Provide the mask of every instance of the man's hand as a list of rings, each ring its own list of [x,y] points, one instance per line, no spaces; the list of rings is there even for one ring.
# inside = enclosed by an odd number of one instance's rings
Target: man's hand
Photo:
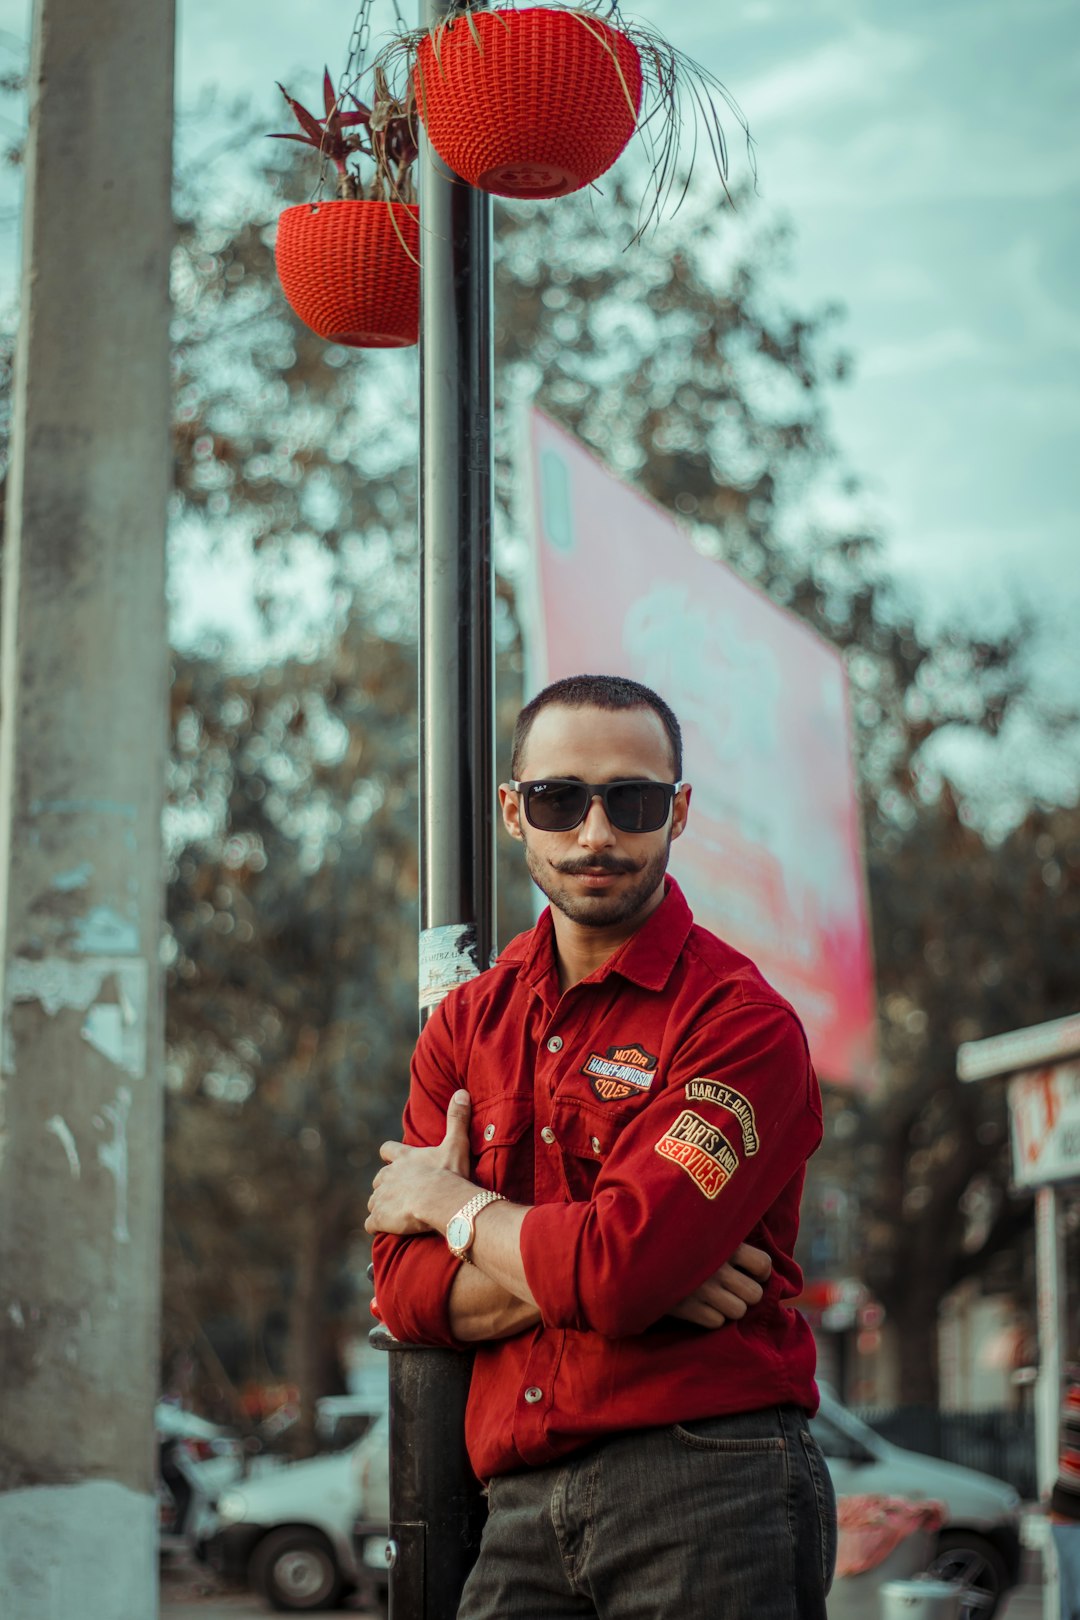
[[[726,1263],[685,1300],[666,1314],[709,1328],[720,1328],[728,1321],[741,1319],[750,1307],[760,1302],[763,1295],[763,1285],[771,1275],[771,1259],[767,1253],[744,1241]]]
[[[445,1222],[467,1199],[472,1188],[468,1180],[471,1167],[469,1133],[471,1102],[468,1091],[459,1089],[450,1100],[444,1139],[439,1146],[420,1148],[393,1141],[383,1143],[379,1152],[385,1166],[375,1175],[365,1228],[369,1233],[386,1232],[407,1235],[445,1227]]]

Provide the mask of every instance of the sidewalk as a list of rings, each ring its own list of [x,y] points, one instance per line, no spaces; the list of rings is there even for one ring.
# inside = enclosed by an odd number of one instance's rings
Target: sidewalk
[[[1043,1620],[1044,1609],[1043,1576],[1043,1548],[1048,1538],[1048,1525],[1044,1514],[1036,1503],[1025,1503],[1021,1525],[1022,1560],[1021,1569],[1021,1584],[1011,1592],[995,1620]]]
[[[1010,1594],[995,1620],[1043,1620],[1043,1589],[1041,1585],[1027,1584],[1018,1587]]]

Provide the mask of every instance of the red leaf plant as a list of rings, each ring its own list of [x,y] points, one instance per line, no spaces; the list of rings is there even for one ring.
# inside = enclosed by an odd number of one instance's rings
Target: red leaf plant
[[[333,162],[338,174],[338,196],[343,199],[367,198],[412,204],[416,199],[413,168],[418,152],[416,107],[410,91],[399,99],[391,93],[384,70],[377,66],[372,73],[373,96],[370,107],[348,90],[344,92],[353,108],[345,111],[326,68],[323,81],[324,117],[317,118],[278,84],[304,134],[276,133],[269,138],[293,141],[316,149],[324,163]],[[350,167],[350,159],[368,158],[374,170],[365,182],[359,167]]]

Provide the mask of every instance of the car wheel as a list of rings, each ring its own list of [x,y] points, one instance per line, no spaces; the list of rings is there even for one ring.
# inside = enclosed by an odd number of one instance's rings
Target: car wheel
[[[927,1572],[938,1579],[961,1585],[966,1591],[961,1610],[961,1620],[989,1620],[996,1613],[1009,1583],[1006,1566],[1000,1554],[991,1542],[977,1534],[960,1531],[947,1531],[938,1537],[936,1555]]]
[[[251,1583],[275,1610],[290,1612],[312,1612],[330,1609],[336,1605],[344,1585],[331,1545],[318,1531],[298,1527],[278,1529],[265,1536],[255,1549],[250,1565]]]

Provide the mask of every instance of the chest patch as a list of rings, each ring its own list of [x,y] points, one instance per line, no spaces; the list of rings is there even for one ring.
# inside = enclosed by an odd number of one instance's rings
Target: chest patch
[[[726,1110],[734,1115],[740,1126],[744,1151],[747,1156],[755,1156],[759,1147],[754,1108],[741,1093],[719,1082],[705,1078],[695,1078],[686,1083],[685,1092],[688,1101],[708,1101]]]
[[[679,1165],[691,1178],[706,1198],[714,1200],[738,1167],[738,1159],[730,1144],[720,1130],[692,1110],[685,1109],[655,1145],[655,1152]]]
[[[658,1059],[636,1043],[607,1048],[605,1056],[592,1051],[582,1066],[581,1072],[589,1077],[593,1091],[603,1101],[617,1100],[651,1089]]]

